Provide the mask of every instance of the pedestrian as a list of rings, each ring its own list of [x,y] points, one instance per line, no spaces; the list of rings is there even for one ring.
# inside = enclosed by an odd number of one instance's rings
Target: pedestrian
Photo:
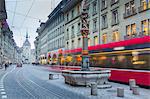
[[[5,63],[4,68],[5,66],[5,70],[7,70],[7,63]]]

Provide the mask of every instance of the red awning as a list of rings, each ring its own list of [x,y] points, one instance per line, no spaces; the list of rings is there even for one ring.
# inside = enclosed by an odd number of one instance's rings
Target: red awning
[[[129,40],[125,40],[117,42],[110,43],[106,44],[102,44],[94,46],[91,46],[87,48],[91,51],[94,50],[98,50],[102,49],[111,48],[117,47],[128,46],[139,44],[150,43],[150,36],[146,36],[144,37],[138,38],[134,38]],[[76,53],[77,53],[82,51],[82,48],[79,48],[71,50],[66,50],[65,49],[64,54],[68,54],[73,53],[71,54]]]

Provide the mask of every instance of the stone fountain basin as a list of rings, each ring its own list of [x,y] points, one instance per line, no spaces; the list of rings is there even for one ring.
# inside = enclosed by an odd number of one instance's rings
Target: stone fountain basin
[[[73,86],[79,86],[77,85],[81,86],[85,86],[89,85],[93,82],[95,82],[99,85],[103,85],[107,83],[109,76],[110,78],[110,72],[112,71],[108,70],[94,71],[74,71],[68,70],[64,70],[63,69],[62,74],[65,79],[65,83],[68,84],[72,85]]]

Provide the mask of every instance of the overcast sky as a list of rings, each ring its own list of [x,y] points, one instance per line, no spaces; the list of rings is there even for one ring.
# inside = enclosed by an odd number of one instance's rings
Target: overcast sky
[[[6,2],[6,8],[8,17],[7,21],[11,30],[12,30],[14,34],[14,38],[18,46],[21,47],[25,39],[26,32],[28,32],[29,36],[30,36],[29,40],[31,44],[31,47],[34,48],[34,42],[35,38],[37,35],[36,30],[39,26],[40,24],[39,20],[41,20],[41,22],[45,22],[47,19],[47,17],[50,13],[57,5],[61,0],[5,0]]]

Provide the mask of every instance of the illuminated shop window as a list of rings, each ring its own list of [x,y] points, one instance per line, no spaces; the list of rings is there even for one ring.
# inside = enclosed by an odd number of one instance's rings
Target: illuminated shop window
[[[75,48],[74,41],[73,39],[72,41],[72,49],[74,49]]]
[[[149,21],[145,20],[141,22],[142,27],[141,25],[142,28],[142,33],[143,31],[144,35],[148,35],[148,22]]]
[[[94,38],[94,45],[98,45],[98,37],[96,35]]]
[[[80,4],[79,6],[78,4],[77,9],[78,14],[80,14]]]
[[[113,35],[112,38],[113,41],[119,41],[120,40],[120,36],[118,31],[114,31],[112,35]]]
[[[107,34],[105,32],[102,36],[102,40],[103,44],[106,44],[107,42]]]
[[[142,5],[144,10],[147,9],[147,0],[141,0],[141,5]]]
[[[78,48],[81,47],[81,38],[79,38],[78,41]]]
[[[148,22],[149,34],[150,36],[150,20],[149,18]]]
[[[91,40],[92,39],[88,38],[88,46],[91,46]]]
[[[125,56],[121,55],[118,56],[118,61],[121,62],[125,59]]]
[[[130,25],[127,25],[126,27],[126,31],[127,35],[131,35],[131,29]]]
[[[131,24],[131,30],[132,34],[136,34],[136,24],[134,23],[135,24]]]

